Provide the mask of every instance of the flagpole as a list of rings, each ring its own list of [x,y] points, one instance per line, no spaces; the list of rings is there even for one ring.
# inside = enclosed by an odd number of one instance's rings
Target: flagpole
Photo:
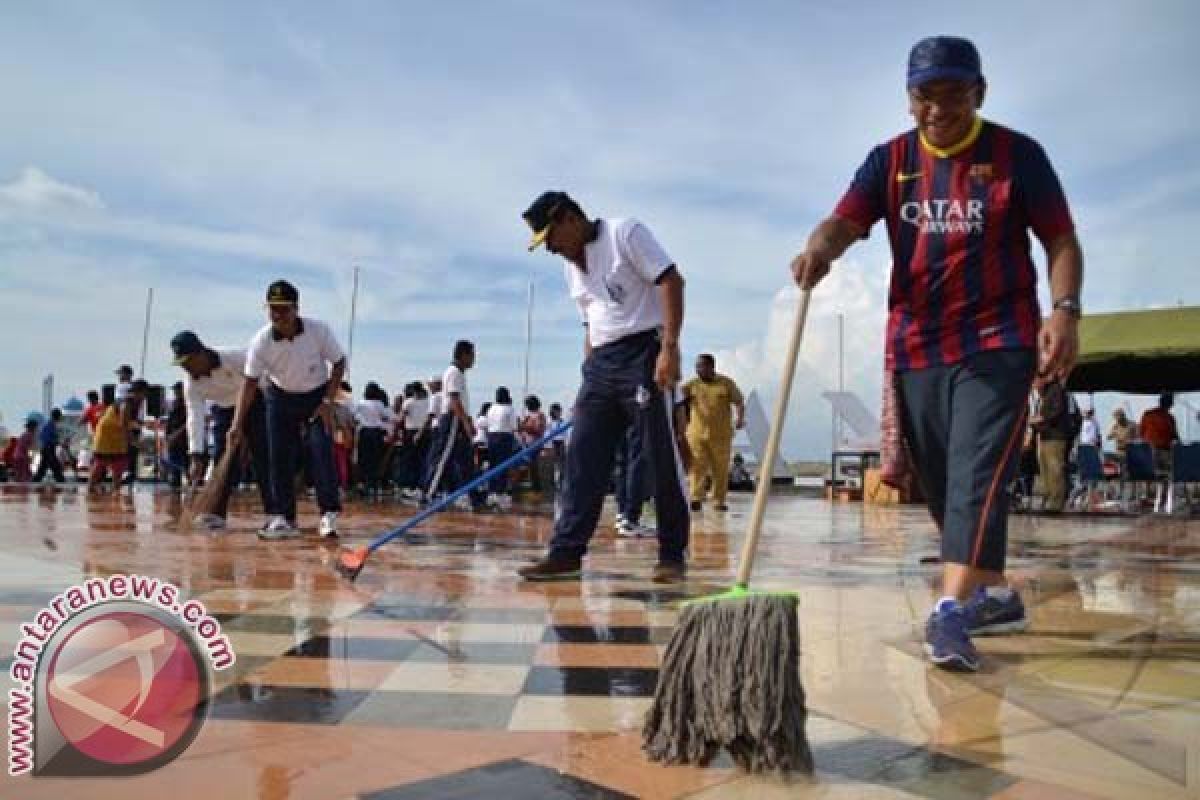
[[[354,332],[356,317],[356,307],[359,282],[359,274],[360,268],[356,265],[353,269],[353,279],[352,298],[350,315],[348,336],[347,361],[347,370],[353,359],[353,352]]]
[[[145,313],[142,348],[139,373],[139,377],[144,379],[144,375],[148,343],[148,336],[153,298],[153,289],[151,286],[148,290]]]

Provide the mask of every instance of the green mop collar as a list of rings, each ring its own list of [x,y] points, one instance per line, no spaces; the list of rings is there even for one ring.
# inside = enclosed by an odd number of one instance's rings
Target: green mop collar
[[[682,603],[680,607],[687,607],[695,604],[725,600],[746,599],[752,597],[797,597],[799,593],[784,591],[772,591],[750,590],[744,586],[736,585],[723,593],[690,599]]]

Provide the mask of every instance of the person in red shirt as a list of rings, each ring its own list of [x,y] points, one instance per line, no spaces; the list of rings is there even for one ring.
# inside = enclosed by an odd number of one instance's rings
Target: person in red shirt
[[[1171,412],[1173,405],[1173,393],[1165,393],[1160,396],[1158,406],[1143,413],[1138,426],[1139,436],[1154,448],[1157,466],[1161,470],[1170,469],[1170,456],[1173,445],[1180,440],[1175,419]]]
[[[1035,370],[1049,379],[1065,380],[1077,356],[1083,258],[1063,190],[1044,150],[1034,139],[978,116],[987,90],[978,51],[970,41],[950,35],[923,38],[910,51],[907,80],[909,108],[917,126],[872,150],[831,216],[819,224],[790,268],[801,287],[812,289],[855,240],[866,237],[874,223],[884,219],[893,256],[886,341],[886,366],[894,378],[901,426],[932,515],[942,532],[943,593],[926,625],[926,649],[933,663],[948,669],[977,670],[980,662],[969,635],[1021,630],[1028,624],[1022,602],[1006,583],[1007,488],[1017,464]],[[1054,309],[1043,325],[1038,303],[1036,273],[1028,235],[1031,230],[1045,248]]]
[[[87,392],[88,403],[81,415],[81,420],[87,427],[89,431],[94,435],[96,427],[106,408],[106,406],[100,402],[100,397],[98,392],[92,390]]]

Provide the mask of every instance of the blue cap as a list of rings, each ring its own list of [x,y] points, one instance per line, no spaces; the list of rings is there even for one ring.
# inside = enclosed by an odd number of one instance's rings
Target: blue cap
[[[965,38],[949,36],[933,36],[921,40],[914,45],[909,55],[907,74],[907,88],[914,88],[934,80],[956,80],[974,83],[983,80],[980,55],[974,44]]]

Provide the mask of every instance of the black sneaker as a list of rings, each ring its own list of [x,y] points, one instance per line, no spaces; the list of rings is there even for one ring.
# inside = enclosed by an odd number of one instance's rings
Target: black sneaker
[[[547,581],[580,579],[582,571],[581,560],[561,557],[548,556],[531,565],[517,570],[518,575],[526,580],[533,581]]]

